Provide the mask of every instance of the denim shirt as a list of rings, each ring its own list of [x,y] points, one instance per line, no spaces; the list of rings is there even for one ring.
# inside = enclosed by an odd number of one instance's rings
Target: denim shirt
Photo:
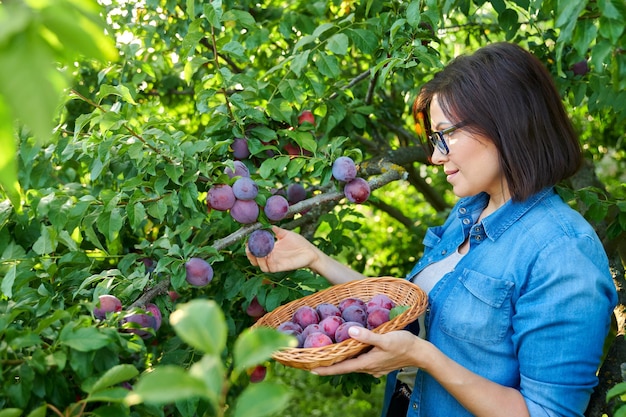
[[[429,294],[429,306],[425,316],[426,338],[446,355],[471,371],[499,384],[518,389],[524,398],[531,416],[582,416],[597,380],[596,376],[617,295],[603,247],[594,230],[580,214],[565,204],[552,188],[547,188],[523,202],[508,202],[478,224],[473,223],[489,200],[486,194],[460,199],[443,225],[429,229],[424,239],[424,254],[407,278],[411,278],[429,264],[438,261],[455,251],[469,235],[470,249],[453,270],[442,277]],[[472,415],[426,372],[418,371],[407,417],[459,417]],[[397,371],[388,375],[383,413],[385,417],[396,380]]]

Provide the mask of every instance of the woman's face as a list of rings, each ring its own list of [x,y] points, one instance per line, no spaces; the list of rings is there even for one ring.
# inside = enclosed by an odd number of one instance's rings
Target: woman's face
[[[454,194],[460,197],[472,196],[482,192],[488,193],[493,201],[501,204],[510,198],[507,184],[500,167],[498,151],[491,139],[474,134],[470,134],[462,127],[444,136],[450,152],[446,156],[435,147],[432,157],[432,162],[437,165],[441,165],[447,177],[447,181],[452,185]],[[448,128],[461,121],[457,120],[449,121],[441,109],[436,94],[432,100],[430,107],[431,124],[433,131],[439,131]]]

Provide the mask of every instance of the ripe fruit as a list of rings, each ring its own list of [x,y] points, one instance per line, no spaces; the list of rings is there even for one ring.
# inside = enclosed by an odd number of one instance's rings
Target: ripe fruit
[[[368,313],[375,307],[382,307],[390,310],[395,307],[395,303],[385,294],[375,294],[366,304],[366,306]]]
[[[237,160],[235,161],[234,162],[234,171],[229,167],[225,168],[225,169],[224,173],[228,175],[231,179],[237,176],[244,177],[249,177],[250,175],[249,169],[247,167],[244,163],[238,160]]]
[[[304,123],[310,123],[315,126],[315,117],[313,113],[309,110],[304,110],[300,115],[298,118],[298,124],[301,125]]]
[[[321,320],[331,316],[336,316],[341,317],[341,312],[339,308],[333,304],[329,303],[321,303],[315,307],[316,310]]]
[[[268,219],[272,221],[278,221],[283,219],[286,215],[288,211],[289,207],[289,203],[285,197],[278,195],[273,195],[268,198],[264,208],[264,212]]]
[[[112,295],[99,295],[99,301],[98,305],[93,312],[94,316],[98,319],[106,319],[106,313],[113,312],[120,312],[122,309],[122,304],[120,300],[116,297]]]
[[[259,208],[257,204],[254,200],[236,200],[233,206],[230,211],[231,217],[240,223],[244,224],[248,224],[253,223],[257,220],[259,213]]]
[[[390,310],[382,307],[375,307],[367,313],[366,323],[368,329],[373,329],[388,321],[390,316]]]
[[[367,314],[366,310],[362,307],[358,305],[352,305],[342,310],[342,317],[345,321],[349,321],[361,323],[364,327],[367,323]]]
[[[236,200],[233,190],[231,186],[226,184],[219,184],[210,188],[207,194],[206,201],[208,206],[213,209],[221,211],[225,211],[231,208],[234,204]]]
[[[249,157],[250,153],[247,141],[247,139],[243,138],[235,138],[232,145],[233,155],[236,159],[245,159]]]
[[[325,334],[321,332],[315,332],[307,336],[303,344],[303,348],[312,348],[326,346],[334,343],[330,337]]]
[[[574,75],[581,76],[585,75],[589,72],[589,68],[587,60],[582,60],[570,66],[572,71],[573,71]]]
[[[153,316],[155,319],[155,331],[157,331],[160,327],[162,323],[162,315],[160,309],[155,304],[151,303],[150,303],[146,305],[146,311],[150,312]]]
[[[235,181],[232,187],[233,193],[236,199],[243,200],[253,200],[258,194],[258,186],[255,181],[248,177],[241,177]]]
[[[352,305],[357,305],[366,310],[366,303],[362,300],[358,298],[354,297],[349,297],[344,299],[340,302],[338,306],[339,310],[343,312],[346,308]]]
[[[320,321],[319,325],[324,333],[330,337],[334,340],[335,333],[337,329],[341,324],[345,322],[345,320],[338,316],[329,316]]]
[[[304,329],[311,324],[315,324],[319,323],[319,317],[316,311],[313,307],[307,306],[300,306],[294,313],[292,320],[295,323],[299,325]]]
[[[351,158],[346,156],[342,156],[335,160],[332,166],[332,174],[334,178],[340,181],[344,182],[348,182],[356,178],[356,166],[354,162]]]
[[[248,248],[251,254],[258,258],[262,258],[266,256],[273,250],[274,246],[274,237],[272,233],[267,230],[260,229],[252,232],[248,239]]]
[[[203,259],[195,257],[191,257],[185,264],[186,272],[186,279],[189,284],[200,287],[205,286],[210,283],[213,277],[213,269],[210,264]]]
[[[348,332],[348,329],[353,326],[364,327],[361,323],[355,322],[343,322],[337,329],[335,335],[335,342],[338,343],[351,338],[351,337]]]
[[[290,204],[294,204],[303,200],[306,198],[306,191],[303,186],[299,183],[293,183],[288,186],[287,191],[287,199]]]
[[[267,371],[266,367],[262,365],[257,365],[252,371],[250,374],[250,382],[255,383],[263,381],[265,378]]]
[[[157,330],[156,323],[156,319],[152,315],[139,313],[137,314],[131,314],[124,317],[123,323],[133,323],[133,324],[125,328],[125,332],[133,333],[145,339],[151,337],[152,333],[146,329]]]
[[[266,312],[265,310],[258,301],[257,297],[255,296],[251,301],[247,308],[246,307],[246,312],[250,317],[257,318],[262,317]]]
[[[365,202],[369,198],[370,194],[370,187],[368,182],[362,178],[356,178],[348,182],[344,187],[344,194],[349,201],[359,204]]]
[[[312,333],[319,332],[323,332],[322,328],[319,323],[313,323],[306,326],[303,330],[301,334],[301,337],[303,341]]]

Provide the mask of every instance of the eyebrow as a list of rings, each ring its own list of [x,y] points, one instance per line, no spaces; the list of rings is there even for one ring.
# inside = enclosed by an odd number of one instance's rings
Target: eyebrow
[[[454,124],[448,121],[443,121],[434,126],[435,130],[436,131],[445,130],[446,128],[454,126]],[[442,129],[442,125],[448,125],[447,127],[443,127]]]

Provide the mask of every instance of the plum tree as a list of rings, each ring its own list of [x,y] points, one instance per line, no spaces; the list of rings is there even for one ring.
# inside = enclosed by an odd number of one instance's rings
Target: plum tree
[[[344,189],[344,194],[349,201],[359,204],[365,202],[369,197],[371,192],[369,183],[363,178],[358,177],[345,184]]]
[[[353,181],[356,177],[357,170],[353,159],[349,157],[345,156],[341,156],[334,161],[332,165],[332,174],[335,179],[339,181],[346,182]]]
[[[192,257],[185,263],[186,275],[186,281],[190,284],[194,286],[199,287],[205,286],[209,284],[213,278],[213,274],[214,274],[212,266],[205,260],[201,258],[196,257]]]
[[[248,239],[248,248],[251,254],[258,258],[262,258],[266,256],[273,250],[275,241],[274,236],[270,231],[264,229],[260,229],[252,232]]]
[[[288,200],[284,197],[280,195],[274,195],[269,197],[266,201],[264,208],[264,212],[268,219],[272,221],[279,221],[285,218],[289,208],[289,204]]]

